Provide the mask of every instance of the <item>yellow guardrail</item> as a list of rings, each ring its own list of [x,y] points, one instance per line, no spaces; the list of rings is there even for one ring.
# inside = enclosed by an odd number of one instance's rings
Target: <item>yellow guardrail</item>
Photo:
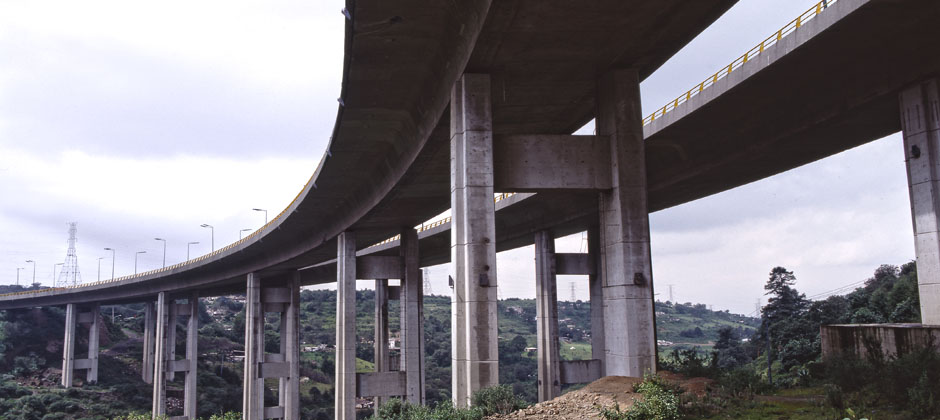
[[[650,124],[658,118],[662,118],[667,113],[701,93],[708,87],[715,84],[720,80],[731,74],[735,70],[762,53],[768,48],[776,44],[786,36],[793,32],[821,13],[828,7],[840,0],[823,0],[818,3],[782,28],[745,53],[741,56],[706,79],[646,117],[643,121],[644,126]]]
[[[248,241],[251,238],[257,235],[266,228],[285,215],[285,214],[301,196],[305,187],[285,209],[274,218],[262,227],[241,239],[224,247],[207,254],[179,263],[165,267],[135,274],[99,281],[85,283],[73,286],[59,287],[36,290],[23,291],[0,294],[1,297],[33,294],[67,290],[124,281],[139,277],[143,277],[175,269],[211,258]],[[419,233],[439,226],[451,222],[451,216],[431,223],[423,223],[416,228]],[[400,234],[371,246],[369,248],[386,244],[400,239]],[[516,193],[504,193],[495,197],[495,202],[498,202],[515,194]],[[313,181],[312,175],[308,183]]]

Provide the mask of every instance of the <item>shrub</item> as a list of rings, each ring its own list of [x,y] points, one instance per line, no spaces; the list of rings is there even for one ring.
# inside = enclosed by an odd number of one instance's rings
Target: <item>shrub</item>
[[[494,414],[507,414],[518,409],[524,408],[526,404],[516,397],[509,385],[498,385],[487,387],[480,390],[473,394],[471,401],[473,406],[481,409],[485,417]]]
[[[643,399],[636,402],[628,411],[621,411],[618,404],[612,408],[602,408],[600,412],[603,418],[607,420],[677,420],[681,419],[680,402],[681,389],[665,381],[657,375],[647,375],[642,382],[633,387],[635,391],[643,395]]]

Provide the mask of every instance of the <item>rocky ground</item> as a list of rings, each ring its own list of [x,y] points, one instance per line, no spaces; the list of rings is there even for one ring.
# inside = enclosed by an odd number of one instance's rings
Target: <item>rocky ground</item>
[[[514,420],[569,419],[587,420],[602,419],[599,408],[619,405],[621,409],[625,409],[633,405],[641,396],[633,391],[633,386],[642,379],[612,376],[599,379],[581,389],[569,392],[555,399],[537,404],[525,409],[506,415],[491,416],[487,420]],[[703,378],[687,378],[667,372],[660,372],[660,375],[670,381],[679,383],[687,392],[703,395],[711,381]]]

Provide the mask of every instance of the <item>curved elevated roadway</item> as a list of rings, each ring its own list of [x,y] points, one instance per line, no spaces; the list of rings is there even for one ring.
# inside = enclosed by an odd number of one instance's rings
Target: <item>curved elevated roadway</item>
[[[452,87],[463,72],[484,72],[492,76],[494,136],[519,133],[569,134],[593,118],[597,76],[612,68],[634,68],[644,79],[737,1],[727,0],[594,1],[586,4],[561,0],[473,1],[448,2],[347,0],[348,15],[343,86],[335,129],[324,158],[303,190],[283,213],[254,234],[207,257],[141,275],[77,287],[0,297],[0,309],[73,303],[136,301],[163,291],[184,294],[198,289],[202,296],[245,290],[244,275],[258,272],[262,278],[271,278],[336,258],[336,236],[343,231],[356,231],[357,250],[372,245],[449,209],[449,118],[446,112]],[[552,193],[515,198],[546,216],[534,223],[576,220],[570,214],[584,214],[596,205],[596,193],[584,193],[582,201],[568,193],[561,209]],[[521,224],[503,217],[497,226],[510,228],[501,249],[516,243],[531,242],[531,235],[519,233]],[[429,248],[424,262],[436,261]],[[437,251],[448,253],[449,245]]]

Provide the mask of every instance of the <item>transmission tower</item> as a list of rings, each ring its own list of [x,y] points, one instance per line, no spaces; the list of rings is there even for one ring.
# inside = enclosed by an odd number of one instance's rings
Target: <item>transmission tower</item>
[[[422,271],[423,277],[423,291],[424,295],[432,295],[433,293],[430,281],[429,269],[425,267]]]
[[[576,287],[575,282],[570,282],[570,288],[571,296],[570,300],[571,302],[575,302],[577,301],[576,296]]]
[[[61,287],[76,286],[82,283],[78,262],[76,249],[77,237],[77,223],[72,221],[69,225],[69,235],[67,255],[62,269],[59,274],[55,287]]]

